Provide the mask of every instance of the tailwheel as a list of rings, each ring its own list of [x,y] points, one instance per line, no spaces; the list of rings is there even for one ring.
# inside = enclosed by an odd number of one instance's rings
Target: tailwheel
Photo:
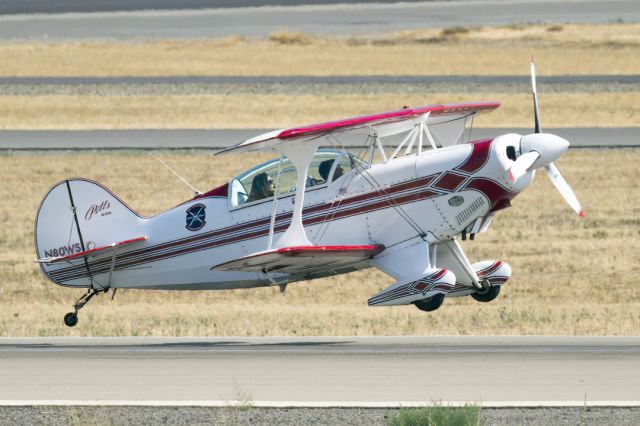
[[[91,289],[80,298],[78,300],[73,306],[74,312],[67,313],[64,317],[64,324],[69,327],[74,327],[78,322],[78,311],[84,307],[95,295],[101,292],[107,292],[109,288],[97,290],[98,289]]]
[[[445,298],[445,294],[440,293],[426,299],[419,300],[412,303],[419,309],[423,311],[429,312],[437,310],[442,304]]]
[[[501,285],[492,285],[481,292],[473,293],[472,292],[471,297],[477,301],[482,302],[490,302],[497,298],[500,292]]]
[[[64,324],[69,327],[73,327],[77,324],[78,320],[78,317],[76,312],[69,312],[71,313],[67,313],[64,317]]]

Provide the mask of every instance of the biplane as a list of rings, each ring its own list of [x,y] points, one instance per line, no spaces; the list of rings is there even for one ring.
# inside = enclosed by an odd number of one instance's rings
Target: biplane
[[[530,184],[536,170],[542,167],[571,208],[582,216],[580,204],[553,162],[569,148],[568,141],[540,130],[534,67],[531,62],[535,126],[532,135],[507,134],[484,140],[471,140],[470,131],[475,115],[499,108],[498,101],[407,107],[393,111],[269,132],[255,137],[218,153],[271,150],[276,157],[234,177],[229,181],[152,217],[141,216],[100,183],[74,177],[57,183],[46,194],[37,212],[35,231],[37,261],[46,278],[61,286],[87,289],[63,320],[68,327],[78,324],[78,312],[94,295],[121,288],[177,290],[231,289],[278,285],[283,292],[288,284],[375,267],[396,281],[367,300],[370,306],[413,305],[426,312],[438,309],[446,297],[470,296],[480,302],[493,301],[511,275],[511,266],[500,260],[469,261],[458,242],[487,231],[495,215]],[[346,135],[362,137],[362,147],[346,149],[340,140]]]

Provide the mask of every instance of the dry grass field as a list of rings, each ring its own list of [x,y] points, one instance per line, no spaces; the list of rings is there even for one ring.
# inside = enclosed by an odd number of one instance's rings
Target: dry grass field
[[[44,280],[34,262],[33,221],[39,201],[51,184],[63,178],[80,175],[101,181],[141,213],[153,214],[189,198],[189,191],[155,161],[154,153],[128,152],[116,153],[0,154],[0,221],[0,336],[99,335],[173,335],[177,336],[278,335],[529,334],[602,335],[638,335],[640,331],[640,288],[637,277],[640,272],[640,201],[638,197],[640,150],[572,150],[557,162],[587,211],[583,221],[572,213],[542,173],[537,176],[531,188],[516,199],[512,208],[502,212],[494,221],[491,231],[463,244],[471,260],[498,258],[511,263],[515,273],[497,300],[484,305],[467,298],[447,300],[440,310],[427,314],[412,307],[368,308],[365,300],[393,280],[374,270],[290,285],[284,296],[275,288],[213,292],[182,292],[120,291],[113,302],[108,295],[100,295],[81,312],[79,326],[67,330],[61,319],[81,292],[58,287]],[[159,155],[201,189],[224,182],[233,174],[265,158],[256,156],[217,157],[201,152],[164,152]]]
[[[242,37],[208,40],[167,40],[132,42],[75,41],[59,42],[12,41],[0,43],[0,76],[89,76],[252,75],[445,75],[449,74],[492,75],[528,74],[526,59],[534,52],[540,64],[540,75],[578,74],[636,74],[640,68],[640,24],[608,24],[604,25],[517,25],[493,28],[466,28],[456,27],[432,30],[404,32],[372,38],[319,38],[297,33],[278,32],[265,39],[249,39]]]
[[[260,39],[234,37],[222,39],[126,41],[58,41],[54,42],[12,41],[0,43],[0,77],[51,76],[166,76],[209,75],[213,76],[362,75],[528,75],[529,53],[536,53],[539,75],[586,74],[636,74],[640,68],[640,24],[614,24],[604,25],[514,25],[505,27],[467,28],[457,27],[395,33],[371,38],[320,38],[298,33],[282,31]],[[428,93],[399,96],[395,93],[365,94],[293,95],[260,93],[256,94],[128,95],[122,96],[106,93],[91,95],[0,95],[0,129],[82,129],[283,127],[397,108],[402,106],[477,100],[500,100],[505,106],[482,121],[486,127],[530,126],[531,120],[531,103],[529,94],[498,93]],[[639,123],[640,92],[546,93],[541,86],[543,121],[546,126],[634,126]]]
[[[530,93],[427,93],[414,95],[382,94],[289,95],[279,94],[124,96],[67,96],[63,95],[37,96],[0,96],[0,130],[52,129],[198,128],[235,128],[258,127],[267,128],[288,127],[401,108],[405,105],[417,106],[426,104],[497,100],[503,103],[501,108],[477,119],[476,124],[485,127],[530,127],[532,122],[532,106]],[[603,127],[636,126],[640,120],[640,92],[617,93],[544,93],[539,97],[543,124],[548,127]]]

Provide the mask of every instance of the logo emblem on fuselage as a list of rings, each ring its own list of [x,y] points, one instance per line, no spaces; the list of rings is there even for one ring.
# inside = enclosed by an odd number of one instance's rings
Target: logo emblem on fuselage
[[[448,201],[448,204],[453,207],[457,207],[463,204],[464,202],[464,198],[460,196],[453,196],[455,197],[451,197]]]
[[[202,204],[196,204],[187,209],[186,214],[186,228],[191,231],[195,231],[199,230],[205,226],[206,222],[206,215],[205,211],[206,207]]]

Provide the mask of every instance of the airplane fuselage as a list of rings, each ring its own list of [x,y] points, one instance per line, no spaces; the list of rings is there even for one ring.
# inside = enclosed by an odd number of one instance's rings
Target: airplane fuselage
[[[432,244],[452,239],[495,211],[508,206],[509,201],[528,185],[531,179],[519,179],[517,188],[506,177],[506,172],[513,162],[506,154],[506,145],[519,143],[520,135],[505,135],[498,138],[453,146],[392,159],[386,163],[375,164],[362,172],[354,170],[327,185],[309,188],[305,194],[303,221],[308,238],[314,245],[379,244],[389,248],[418,236]],[[185,289],[226,289],[264,286],[317,277],[296,278],[276,273],[210,271],[213,265],[267,249],[273,204],[271,199],[249,205],[232,208],[229,198],[222,190],[215,195],[195,198],[150,218],[137,217],[126,227],[119,227],[117,232],[127,236],[142,234],[148,238],[144,243],[118,253],[117,257],[105,256],[71,264],[45,265],[42,272],[59,285],[87,287],[89,272],[97,283],[108,281],[111,288]],[[105,189],[105,196],[92,205],[102,205],[102,210],[91,216],[89,221],[104,221],[106,226],[93,228],[84,237],[95,245],[108,244],[115,238],[106,221],[115,219],[113,214],[107,214],[120,200]],[[274,230],[274,241],[289,226],[293,204],[293,194],[278,197]],[[370,262],[361,262],[350,270],[371,267]],[[38,247],[39,252],[48,248]]]

